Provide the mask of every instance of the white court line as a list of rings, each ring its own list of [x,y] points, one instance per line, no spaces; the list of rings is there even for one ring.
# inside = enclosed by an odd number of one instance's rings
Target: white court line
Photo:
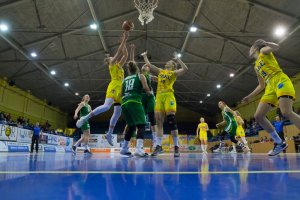
[[[212,174],[220,174],[218,175],[225,174],[267,174],[288,173],[300,173],[300,170],[274,170],[272,171],[214,171],[204,172],[190,171],[175,172],[161,171],[157,172],[153,171],[146,171],[142,172],[134,171],[1,171],[0,174],[127,174],[131,175],[130,174],[134,175],[135,174],[140,175],[144,175],[148,174],[149,175],[153,174],[154,175],[158,174],[165,175],[191,175]]]

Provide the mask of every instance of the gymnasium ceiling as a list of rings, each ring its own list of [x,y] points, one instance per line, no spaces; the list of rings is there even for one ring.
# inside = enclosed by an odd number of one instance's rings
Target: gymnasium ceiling
[[[108,68],[103,61],[105,51],[115,52],[122,31],[120,26],[124,20],[132,20],[135,24],[135,30],[130,33],[129,43],[135,43],[139,54],[147,49],[151,57],[151,62],[161,67],[171,58],[174,51],[182,52],[182,59],[189,68],[189,73],[179,78],[175,85],[176,97],[179,104],[192,110],[209,115],[214,115],[218,110],[216,101],[223,99],[233,106],[257,86],[257,80],[248,56],[248,50],[255,39],[262,38],[268,41],[280,42],[281,48],[276,54],[279,62],[286,73],[292,76],[299,72],[300,60],[300,38],[299,19],[300,1],[274,0],[204,0],[200,6],[200,0],[161,0],[154,14],[155,19],[146,26],[142,26],[138,20],[138,13],[131,0],[0,0],[0,22],[8,23],[10,31],[0,34],[0,75],[14,81],[17,86],[30,91],[34,95],[70,113],[74,110],[80,99],[75,93],[82,95],[87,93],[91,95],[92,107],[103,103],[106,87],[109,82]],[[287,38],[274,38],[273,31],[277,25],[287,26]],[[97,19],[102,28],[98,31],[92,30],[88,26]],[[199,28],[195,33],[188,34],[189,28],[192,24]],[[33,59],[29,56],[32,51],[37,52],[38,57]],[[57,74],[53,77],[48,73],[52,70],[56,70]],[[67,89],[62,85],[67,81],[70,85]],[[216,84],[222,84],[221,90],[216,88]],[[236,74],[233,78],[228,77],[230,73]],[[207,92],[212,95],[207,98]],[[92,14],[94,9],[94,18]]]

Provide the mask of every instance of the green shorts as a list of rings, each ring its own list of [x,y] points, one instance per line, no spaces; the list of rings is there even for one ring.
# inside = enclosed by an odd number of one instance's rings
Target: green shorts
[[[143,93],[142,96],[142,103],[146,114],[147,113],[152,112],[154,113],[155,103],[155,96],[153,94],[149,96],[147,94]]]
[[[90,125],[89,122],[85,122],[81,127],[81,130],[84,131],[89,130],[90,129]]]
[[[144,109],[142,105],[142,103],[134,102],[128,102],[124,104],[122,104],[122,112],[125,118],[126,123],[128,126],[132,126],[142,124],[146,124],[145,113]]]
[[[225,128],[224,127],[224,131],[226,131],[230,136],[235,137],[236,135],[237,125],[238,124],[234,122],[232,123],[227,124]]]

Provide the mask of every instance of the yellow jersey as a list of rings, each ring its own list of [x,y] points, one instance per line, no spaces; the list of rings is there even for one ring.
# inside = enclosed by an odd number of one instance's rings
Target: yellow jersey
[[[268,54],[267,55],[260,53],[255,63],[255,69],[262,78],[266,81],[272,77],[278,72],[282,72],[282,70],[276,60],[272,52]]]
[[[109,71],[111,79],[111,81],[118,81],[122,82],[124,78],[124,69],[118,64],[120,63],[115,63],[117,64],[111,65],[109,67]]]
[[[198,126],[199,131],[200,129],[200,133],[206,133],[207,131],[207,127],[208,127],[207,123],[199,123]]]
[[[159,75],[158,73],[158,78],[157,93],[162,92],[174,92],[173,85],[176,80],[176,75],[174,71],[166,70],[160,70]]]

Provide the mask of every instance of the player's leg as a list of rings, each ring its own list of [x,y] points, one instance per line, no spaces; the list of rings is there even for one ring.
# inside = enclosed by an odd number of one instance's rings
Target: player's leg
[[[131,152],[129,150],[129,145],[131,138],[134,133],[135,129],[136,131],[136,126],[134,125],[127,126],[129,125],[127,125],[125,130],[124,143],[123,141],[122,147],[120,153],[120,154],[125,155],[129,155],[127,156],[131,155]]]
[[[272,151],[270,152],[269,153],[270,156],[273,156],[278,154],[282,151],[288,147],[286,145],[279,136],[275,129],[272,125],[270,121],[266,118],[266,114],[272,109],[272,106],[267,103],[261,102],[260,102],[256,111],[255,116],[256,121],[260,124],[263,129],[268,132],[274,141],[274,147]]]
[[[114,103],[114,99],[112,98],[106,98],[104,104],[95,108],[94,110],[87,115],[82,117],[76,122],[76,126],[79,128],[87,121],[92,117],[100,114],[109,110],[113,104]]]
[[[113,146],[113,144],[114,146],[112,138],[113,139],[112,135],[117,122],[121,115],[122,111],[121,105],[118,103],[114,105],[114,111],[112,116],[110,120],[109,130],[108,131],[106,135],[106,138],[109,144],[112,146]]]
[[[77,148],[84,140],[84,135],[82,134],[80,139],[76,141],[76,143],[72,146],[72,150],[74,154],[75,153]]]
[[[153,96],[149,96],[151,97],[148,97],[147,105],[146,106],[147,108],[148,118],[151,124],[151,128],[153,141],[153,145],[154,147],[156,146],[157,128],[155,117],[155,97]]]
[[[155,103],[155,119],[157,126],[157,133],[156,142],[156,146],[151,156],[156,156],[161,153],[163,152],[162,145],[163,132],[164,114],[164,96],[160,94],[158,94]]]
[[[293,105],[293,100],[291,98],[285,97],[280,97],[279,100],[279,107],[283,116],[287,119],[291,121],[299,130],[300,128],[300,116],[294,112],[292,107]]]
[[[36,146],[35,150],[36,148],[36,153],[38,153],[39,143],[39,136],[36,136]]]
[[[180,155],[179,149],[178,130],[176,118],[175,115],[176,117],[177,106],[175,97],[173,93],[169,93],[166,95],[166,99],[164,107],[165,107],[166,117],[167,123],[171,132],[173,140],[174,146],[174,155],[175,157],[179,157]]]
[[[84,145],[84,149],[85,147],[84,153],[90,153],[90,151],[88,145],[89,140],[90,136],[90,129],[88,129],[83,132],[83,136],[84,140],[83,138]]]
[[[145,124],[137,124],[137,135],[136,137],[137,141],[136,146],[136,150],[134,155],[136,156],[143,157],[147,155],[148,154],[145,154],[144,150],[143,146],[144,148],[144,140],[145,128]]]

